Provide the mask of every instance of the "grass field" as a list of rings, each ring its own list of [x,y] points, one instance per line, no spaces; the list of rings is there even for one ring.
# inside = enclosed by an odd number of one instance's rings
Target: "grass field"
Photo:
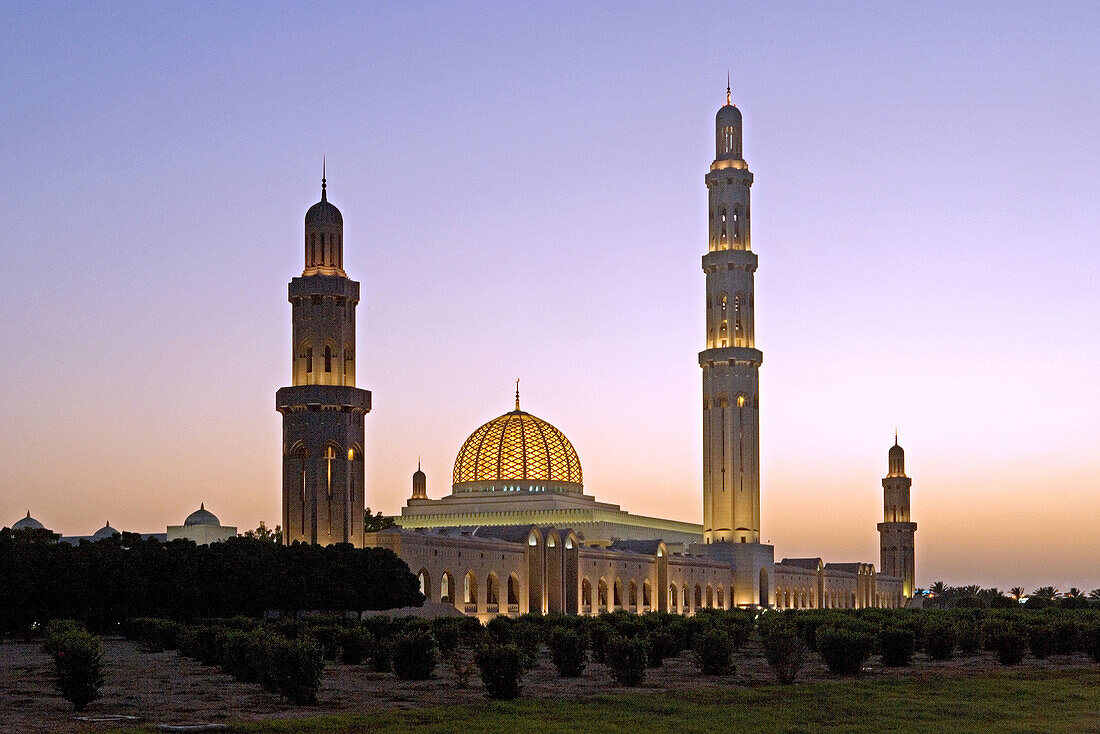
[[[885,680],[843,680],[785,686],[711,688],[675,693],[634,693],[608,694],[585,700],[520,699],[510,703],[490,702],[386,712],[368,716],[349,714],[277,720],[236,725],[234,732],[291,732],[337,734],[386,731],[459,732],[466,734],[493,734],[499,732],[599,732],[603,734],[642,734],[646,732],[714,732],[734,730],[791,733],[828,731],[849,733],[912,732],[950,732],[956,734],[995,732],[1100,732],[1100,669],[986,674],[982,677]],[[139,728],[125,732],[153,731]]]

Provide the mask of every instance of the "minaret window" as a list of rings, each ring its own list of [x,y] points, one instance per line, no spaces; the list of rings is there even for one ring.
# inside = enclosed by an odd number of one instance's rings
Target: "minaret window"
[[[743,337],[742,316],[742,297],[739,295],[734,298],[734,336],[735,340],[739,340]]]
[[[330,346],[325,346],[324,351],[324,370],[327,374],[332,372],[332,350]]]
[[[727,316],[728,308],[728,297],[724,294],[719,297],[720,316],[718,340],[720,348],[725,348],[729,346],[728,326],[728,320]]]
[[[327,446],[323,455],[325,461],[326,471],[327,499],[331,502],[332,493],[333,465],[337,457],[336,450],[331,446]]]
[[[727,212],[725,208],[723,208],[721,214],[720,241],[722,243],[727,243]]]
[[[306,373],[310,375],[313,371],[313,350],[312,346],[307,346],[305,349],[305,354],[304,356],[306,368]]]

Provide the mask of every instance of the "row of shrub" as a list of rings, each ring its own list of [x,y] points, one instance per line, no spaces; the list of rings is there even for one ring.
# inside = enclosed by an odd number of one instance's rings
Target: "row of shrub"
[[[72,703],[76,711],[83,711],[86,706],[97,699],[105,677],[104,662],[99,638],[87,632],[82,626],[71,620],[57,620],[46,626],[42,647],[43,651],[52,656],[54,662],[55,686],[62,697]]]
[[[767,616],[772,619],[786,619],[795,625],[807,646],[822,653],[820,637],[823,631],[841,630],[849,634],[847,648],[866,649],[863,660],[875,653],[881,654],[885,665],[907,665],[917,650],[922,650],[933,660],[949,660],[957,654],[971,655],[983,650],[995,652],[1004,665],[1018,664],[1029,647],[1034,658],[1042,659],[1052,654],[1069,655],[1084,651],[1100,663],[1100,615],[1093,612],[1075,612],[1052,610],[1039,612],[967,610],[937,611],[893,610],[862,610],[862,612],[809,611]],[[835,640],[829,635],[827,648],[835,648]]]
[[[310,702],[315,698],[325,660],[360,664],[410,680],[429,679],[441,663],[449,666],[458,685],[466,686],[476,670],[490,696],[506,699],[520,694],[524,674],[536,665],[545,647],[560,677],[580,677],[590,661],[606,665],[615,681],[627,687],[641,684],[648,670],[687,650],[702,674],[733,675],[735,654],[755,632],[759,637],[767,660],[779,682],[794,682],[809,652],[816,652],[834,674],[856,674],[877,654],[886,666],[908,666],[919,650],[936,661],[988,649],[1005,665],[1019,664],[1029,646],[1035,658],[1086,651],[1100,663],[1100,615],[1057,611],[1029,613],[976,610],[819,610],[771,612],[704,610],[691,617],[662,613],[638,615],[620,611],[593,617],[565,615],[525,615],[519,618],[497,617],[484,626],[471,617],[425,619],[372,617],[362,620],[327,617],[262,622],[244,617],[188,626],[161,619],[132,619],[126,633],[148,650],[174,649],[207,665],[217,665],[241,680],[255,681],[295,702]]]

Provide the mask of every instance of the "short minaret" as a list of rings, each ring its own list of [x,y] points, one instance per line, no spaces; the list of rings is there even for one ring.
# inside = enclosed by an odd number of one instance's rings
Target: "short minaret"
[[[412,492],[411,499],[428,499],[426,488],[426,475],[422,470],[418,459],[418,467],[412,476]]]
[[[289,300],[292,305],[292,386],[277,391],[275,408],[283,415],[283,539],[288,544],[299,541],[316,544],[350,543],[358,548],[363,545],[364,509],[364,416],[371,408],[371,392],[355,387],[355,308],[359,301],[359,283],[349,279],[342,267],[343,225],[341,212],[327,200],[327,183],[323,174],[321,200],[308,209],[305,219],[305,268],[301,277],[294,278],[289,285]]]
[[[895,434],[895,444],[890,448],[888,456],[888,475],[881,480],[884,492],[884,522],[877,525],[880,536],[880,572],[903,579],[903,596],[912,599],[915,586],[915,537],[916,523],[910,521],[910,491],[912,480],[905,475],[904,450],[899,446]]]
[[[709,195],[709,244],[701,263],[706,277],[706,349],[698,355],[703,375],[703,524],[705,543],[760,543],[759,456],[759,369],[763,358],[754,341],[754,273],[757,268],[757,256],[751,251],[750,188],[754,180],[742,156],[742,115],[731,102],[728,86],[726,103],[716,115],[716,157],[705,180]]]

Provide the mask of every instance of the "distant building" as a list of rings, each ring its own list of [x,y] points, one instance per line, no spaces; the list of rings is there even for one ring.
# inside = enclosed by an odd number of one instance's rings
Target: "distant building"
[[[200,504],[200,508],[189,515],[181,526],[167,526],[166,541],[181,539],[191,540],[201,545],[224,541],[237,536],[237,528],[233,526],[222,526],[216,516],[209,511],[205,510],[204,504]]]

